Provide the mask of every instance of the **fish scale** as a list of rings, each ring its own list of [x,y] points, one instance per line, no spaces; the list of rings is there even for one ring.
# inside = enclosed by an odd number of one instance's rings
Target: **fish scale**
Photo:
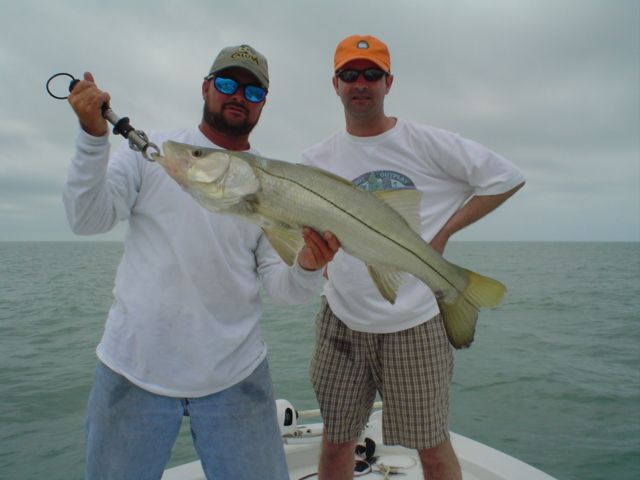
[[[314,169],[298,169],[292,164],[270,168],[268,163],[264,162],[255,168],[263,190],[256,195],[260,201],[267,198],[283,212],[283,218],[288,215],[290,224],[308,226],[322,234],[328,230],[336,235],[344,251],[355,256],[367,264],[385,266],[410,273],[426,283],[425,268],[432,270],[441,280],[433,279],[431,287],[437,285],[437,290],[444,292],[445,298],[458,295],[467,284],[466,275],[457,271],[458,267],[454,266],[441,257],[437,265],[427,263],[424,259],[433,249],[418,235],[413,231],[402,217],[372,194],[326,177]],[[313,218],[319,209],[326,211],[326,215]],[[331,200],[323,195],[323,191],[331,191]],[[296,203],[296,211],[288,208],[290,202]],[[386,255],[391,249],[395,255]],[[283,184],[288,184],[287,188],[282,188]],[[366,204],[366,209],[358,207]],[[360,221],[366,216],[368,221]]]

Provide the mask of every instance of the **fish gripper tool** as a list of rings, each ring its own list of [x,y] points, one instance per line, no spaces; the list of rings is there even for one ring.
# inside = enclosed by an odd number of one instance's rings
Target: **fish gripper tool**
[[[148,138],[144,131],[135,129],[129,122],[129,117],[124,117],[120,118],[105,102],[101,107],[102,115],[107,121],[113,125],[113,133],[117,135],[121,135],[129,141],[129,147],[134,150],[142,153],[143,157],[147,160],[153,162],[154,160],[148,155],[147,150],[151,148],[155,149],[157,153],[161,153],[159,149],[154,143],[149,142]],[[46,85],[47,91],[53,98],[63,100],[68,98],[68,96],[58,96],[52,93],[50,89],[50,84],[53,79],[60,76],[67,76],[71,78],[69,86],[69,92],[71,92],[75,86],[80,80],[75,78],[70,73],[58,73],[49,78]]]

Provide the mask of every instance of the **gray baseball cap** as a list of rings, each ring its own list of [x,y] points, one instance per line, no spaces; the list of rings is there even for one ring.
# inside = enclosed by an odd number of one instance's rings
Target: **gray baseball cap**
[[[248,45],[241,45],[224,48],[217,56],[210,70],[208,77],[218,72],[231,67],[238,67],[246,69],[256,77],[266,90],[269,86],[269,80],[267,60],[264,56]]]

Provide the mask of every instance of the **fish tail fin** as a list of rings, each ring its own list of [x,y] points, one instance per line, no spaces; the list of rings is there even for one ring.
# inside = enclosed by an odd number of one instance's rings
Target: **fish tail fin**
[[[496,280],[483,276],[471,271],[466,270],[469,277],[469,282],[464,290],[454,299],[453,303],[439,302],[439,306],[444,320],[445,328],[450,342],[457,350],[469,347],[474,338],[476,324],[480,308],[498,305],[502,300],[507,289],[504,285]]]

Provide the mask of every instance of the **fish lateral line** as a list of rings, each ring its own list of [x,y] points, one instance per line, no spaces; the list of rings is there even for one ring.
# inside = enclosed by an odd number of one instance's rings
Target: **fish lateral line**
[[[266,170],[262,167],[256,165],[254,166],[266,175],[271,176],[282,181],[293,184],[307,191],[320,198],[361,225],[374,232],[381,237],[408,253],[415,258],[421,263],[436,274],[456,291],[461,296],[463,292],[450,281],[441,272],[430,265],[419,255],[415,252],[406,247],[394,239],[375,229],[337,204],[306,185],[290,178],[273,173]],[[382,199],[375,197],[380,201],[386,204]],[[392,206],[387,206],[395,211]],[[353,188],[358,188],[355,184]]]

